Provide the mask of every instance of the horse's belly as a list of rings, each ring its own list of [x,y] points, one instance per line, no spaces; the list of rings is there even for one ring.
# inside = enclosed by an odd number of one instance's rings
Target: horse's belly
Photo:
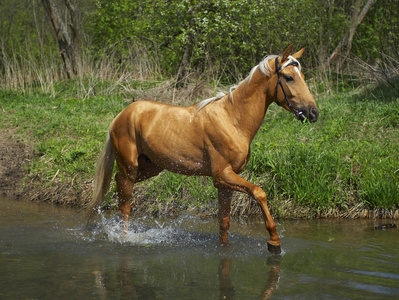
[[[200,147],[180,137],[179,139],[163,139],[159,138],[154,140],[150,139],[146,142],[143,148],[143,153],[147,156],[157,165],[162,168],[175,173],[189,175],[209,175],[210,173],[209,168],[204,156],[204,152]]]
[[[162,168],[175,173],[187,175],[209,175],[209,171],[205,163],[199,159],[196,159],[192,157],[182,156],[177,153],[173,153],[176,155],[167,154],[165,153],[150,153],[150,159],[157,165]]]
[[[207,175],[207,172],[208,173],[204,167],[203,163],[199,162],[184,161],[184,159],[180,159],[182,160],[174,161],[170,161],[170,162],[166,164],[165,169],[172,172],[180,174],[189,175]]]

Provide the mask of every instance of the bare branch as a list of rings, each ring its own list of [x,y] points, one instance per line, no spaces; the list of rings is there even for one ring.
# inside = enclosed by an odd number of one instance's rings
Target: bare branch
[[[343,47],[346,47],[347,51],[346,52],[346,56],[348,56],[350,52],[351,47],[354,34],[356,30],[363,20],[370,8],[375,2],[377,0],[368,0],[360,13],[358,13],[360,9],[360,4],[361,0],[357,0],[355,6],[354,11],[352,15],[351,27],[350,27],[348,35],[345,35],[341,41],[339,42],[337,46],[332,53],[325,64],[326,68],[330,67],[332,63],[340,53]]]

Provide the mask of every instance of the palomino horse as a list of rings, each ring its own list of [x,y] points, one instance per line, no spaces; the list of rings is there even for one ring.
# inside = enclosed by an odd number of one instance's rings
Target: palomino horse
[[[133,184],[157,175],[164,169],[172,172],[189,175],[211,176],[218,191],[218,217],[220,228],[220,243],[228,243],[228,232],[230,221],[230,207],[233,190],[246,193],[253,197],[260,206],[269,235],[268,250],[273,253],[280,253],[280,240],[276,231],[276,226],[268,209],[265,192],[259,187],[247,181],[238,175],[248,162],[250,155],[250,144],[261,125],[268,107],[273,101],[292,113],[301,121],[307,119],[314,123],[318,117],[318,110],[305,82],[298,59],[303,54],[304,48],[291,56],[293,45],[290,45],[281,56],[267,56],[259,65],[253,68],[248,77],[229,93],[222,96],[208,99],[188,107],[181,107],[149,101],[134,102],[124,109],[111,123],[106,143],[98,162],[94,184],[94,196],[87,208],[91,214],[102,201],[109,189],[115,160],[119,171],[115,176],[117,187],[119,206],[126,226],[131,210],[131,203]]]

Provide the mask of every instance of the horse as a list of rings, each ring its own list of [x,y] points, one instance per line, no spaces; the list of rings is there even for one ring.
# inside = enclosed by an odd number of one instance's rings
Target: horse
[[[280,55],[269,55],[253,68],[247,77],[228,93],[207,99],[187,107],[177,106],[148,100],[133,102],[117,115],[111,123],[109,128],[106,142],[97,164],[94,180],[93,199],[86,205],[90,215],[94,214],[97,208],[104,200],[110,186],[115,159],[118,171],[115,176],[119,205],[126,231],[131,209],[132,192],[134,184],[158,175],[163,169],[180,174],[212,177],[214,186],[218,189],[218,216],[220,244],[228,244],[228,231],[230,224],[230,210],[233,191],[243,192],[255,199],[261,209],[266,228],[271,238],[267,242],[269,253],[281,253],[281,243],[276,230],[276,225],[268,208],[266,194],[262,188],[249,182],[238,175],[249,161],[250,155],[250,144],[262,123],[268,108],[273,102],[290,112],[300,121],[307,120],[312,123],[317,121],[319,113],[314,99],[307,86],[298,60],[304,52],[304,48],[291,55],[293,48],[293,43]]]

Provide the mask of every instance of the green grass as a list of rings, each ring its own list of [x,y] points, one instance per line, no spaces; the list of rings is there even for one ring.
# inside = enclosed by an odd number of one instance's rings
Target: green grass
[[[346,210],[360,203],[371,209],[395,209],[399,207],[399,96],[391,89],[380,87],[363,94],[340,93],[316,100],[320,110],[320,120],[314,124],[301,124],[288,113],[275,105],[270,106],[263,125],[251,145],[251,159],[242,175],[265,189],[273,212],[277,215],[295,217],[297,212],[280,211],[281,203],[289,200],[296,208],[306,208],[310,217],[323,210],[334,209]],[[0,126],[18,128],[18,136],[35,147],[36,156],[29,170],[31,177],[39,176],[43,184],[51,185],[55,179],[73,183],[78,190],[83,182],[91,182],[94,172],[95,162],[104,144],[107,129],[113,117],[129,103],[120,97],[105,98],[91,95],[84,100],[66,96],[62,91],[64,83],[58,87],[58,98],[52,98],[46,94],[34,93],[23,95],[0,90],[0,101],[7,113],[0,112]],[[149,210],[160,211],[177,208],[182,209],[192,208],[210,210],[215,210],[217,194],[210,179],[197,177],[187,177],[165,172],[159,176],[140,184],[146,194]]]
[[[33,145],[36,156],[30,168],[30,175],[38,174],[44,182],[48,182],[56,175],[64,180],[78,175],[81,180],[89,180],[93,173],[95,160],[105,141],[107,128],[114,116],[128,104],[121,99],[115,99],[91,98],[84,100],[72,98],[65,99],[57,98],[52,98],[42,94],[30,96],[14,94],[0,91],[0,101],[7,112],[0,114],[1,126],[13,127],[18,129],[18,135],[26,142]]]

